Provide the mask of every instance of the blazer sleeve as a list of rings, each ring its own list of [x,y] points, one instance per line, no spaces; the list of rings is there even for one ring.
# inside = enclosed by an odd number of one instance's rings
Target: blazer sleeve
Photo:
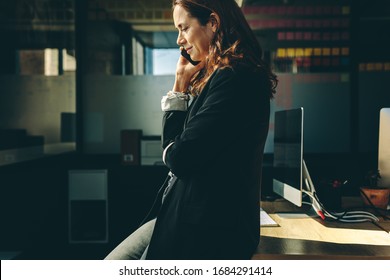
[[[233,135],[244,132],[245,127],[245,121],[248,121],[248,102],[253,102],[242,97],[247,93],[242,92],[245,80],[232,69],[227,68],[222,70],[217,70],[216,74],[212,77],[208,88],[204,90],[201,94],[206,94],[202,104],[195,114],[190,116],[183,131],[174,138],[173,143],[164,150],[164,161],[168,168],[178,177],[184,177],[211,164],[216,156],[220,153],[230,149],[236,149],[240,147],[233,147],[234,139]],[[173,135],[177,131],[168,134]]]
[[[164,112],[162,123],[162,138],[161,136],[162,144],[162,148],[165,149],[169,144],[173,142],[176,136],[181,134],[183,130],[184,122],[187,112],[183,111],[166,111],[168,112]]]

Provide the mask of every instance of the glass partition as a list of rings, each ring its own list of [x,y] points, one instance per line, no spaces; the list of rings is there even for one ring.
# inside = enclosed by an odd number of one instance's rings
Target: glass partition
[[[75,150],[75,78],[76,64],[74,34],[75,24],[74,1],[37,0],[33,1],[17,0],[13,1],[0,1],[0,35],[2,39],[0,46],[0,81],[2,88],[0,92],[0,165],[4,165],[37,158],[49,155]]]

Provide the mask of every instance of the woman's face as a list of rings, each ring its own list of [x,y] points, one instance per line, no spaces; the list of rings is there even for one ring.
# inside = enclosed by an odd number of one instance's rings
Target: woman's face
[[[190,15],[181,5],[176,5],[173,12],[173,18],[175,26],[178,30],[177,44],[184,47],[184,48],[190,56],[192,60],[197,61],[204,61],[209,53],[209,49],[210,43],[216,28],[210,21],[203,27],[196,18],[190,16]]]

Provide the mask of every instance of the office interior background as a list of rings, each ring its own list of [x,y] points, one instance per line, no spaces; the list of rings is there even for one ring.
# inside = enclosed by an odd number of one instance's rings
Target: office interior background
[[[159,100],[172,87],[175,66],[179,53],[176,43],[177,34],[173,25],[170,0],[16,0],[0,2],[0,214],[0,254],[1,258],[32,259],[101,259],[119,242],[137,227],[147,212],[168,171],[161,161],[160,135],[162,114]],[[321,183],[333,179],[349,180],[341,194],[356,196],[367,172],[377,168],[379,109],[390,106],[388,83],[390,79],[390,1],[381,0],[240,0],[245,15],[263,47],[264,57],[280,78],[276,96],[273,101],[269,137],[266,145],[262,197],[272,196],[273,113],[278,110],[304,107],[304,157],[317,188],[321,188]],[[87,192],[79,195],[70,189],[83,181],[99,188],[98,203],[92,203]]]

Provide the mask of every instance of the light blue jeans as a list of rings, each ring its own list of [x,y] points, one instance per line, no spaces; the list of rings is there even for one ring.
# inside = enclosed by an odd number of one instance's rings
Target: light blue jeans
[[[105,260],[134,260],[145,259],[147,251],[148,246],[152,235],[156,219],[154,219],[144,224],[135,231],[124,240],[113,250],[105,257]]]

